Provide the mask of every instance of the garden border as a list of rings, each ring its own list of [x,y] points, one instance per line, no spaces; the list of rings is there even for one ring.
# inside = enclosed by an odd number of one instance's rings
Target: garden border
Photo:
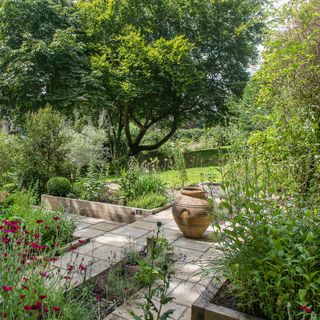
[[[134,222],[145,217],[156,213],[171,207],[173,203],[169,203],[164,206],[160,208],[150,209],[136,208],[112,204],[101,202],[90,201],[70,198],[53,196],[51,195],[43,194],[41,197],[41,204],[52,210],[64,210],[70,213],[85,216],[120,222],[129,224]]]
[[[218,292],[225,282],[223,281],[218,285],[214,285],[210,283],[201,294],[197,300],[192,304],[191,315],[191,320],[266,320],[261,318],[257,317],[225,307],[211,303],[212,299]]]

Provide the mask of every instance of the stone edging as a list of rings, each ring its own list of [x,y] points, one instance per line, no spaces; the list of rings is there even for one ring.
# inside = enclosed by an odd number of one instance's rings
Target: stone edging
[[[88,201],[84,200],[61,197],[54,196],[43,194],[41,197],[41,203],[45,206],[52,210],[64,210],[69,213],[81,215],[115,221],[125,223],[131,223],[145,217],[159,212],[172,206],[172,202],[168,204],[163,207],[149,210],[147,209],[129,207],[111,204],[100,202]]]
[[[213,284],[209,284],[196,301],[192,305],[191,320],[240,320],[238,319],[245,320],[264,320],[264,319],[253,316],[228,308],[211,303],[212,300],[224,283],[223,281],[220,285],[213,286]]]

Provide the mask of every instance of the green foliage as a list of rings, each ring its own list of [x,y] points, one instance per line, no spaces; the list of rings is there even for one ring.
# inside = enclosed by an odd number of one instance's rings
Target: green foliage
[[[9,183],[13,180],[14,156],[15,144],[15,140],[12,136],[1,133],[0,134],[0,169],[1,167],[0,174],[0,186],[4,184]]]
[[[259,149],[258,154],[262,160],[270,163],[275,178],[278,182],[278,187],[293,193],[298,191],[315,200],[319,185],[319,167],[318,160],[319,156],[320,134],[319,127],[320,121],[318,88],[319,68],[318,49],[320,41],[318,29],[320,8],[317,1],[312,0],[308,1],[294,1],[284,10],[281,23],[290,26],[286,28],[278,28],[270,34],[264,55],[264,63],[255,77],[253,85],[255,89],[252,99],[253,108],[260,110],[260,116],[254,120],[260,130],[253,134],[249,142]]]
[[[101,166],[103,163],[105,152],[104,144],[107,140],[107,136],[106,131],[100,128],[96,128],[95,126],[87,124],[81,128],[81,130],[77,131],[69,127],[67,131],[68,139],[68,147],[69,151],[68,156],[69,160],[77,169],[78,173],[84,168],[95,166]]]
[[[220,266],[219,270],[237,289],[237,294],[240,300],[240,307],[246,311],[265,316],[269,319],[288,319],[287,307],[290,303],[292,318],[298,318],[302,316],[301,306],[310,307],[317,315],[320,310],[320,290],[318,285],[319,277],[318,269],[320,253],[318,244],[320,240],[318,230],[320,223],[318,210],[316,206],[310,206],[297,195],[293,197],[286,194],[276,194],[270,174],[270,168],[256,159],[253,154],[249,154],[247,149],[245,156],[243,152],[237,153],[231,162],[229,170],[226,174],[226,179],[222,186],[225,197],[221,204],[219,219],[228,220],[230,224],[226,229],[216,222],[217,237],[222,255],[213,258],[212,264]]]
[[[113,154],[127,153],[134,155],[144,150],[154,150],[166,142],[182,123],[205,113],[204,120],[213,121],[226,111],[226,99],[231,93],[240,96],[248,78],[247,68],[256,55],[255,46],[259,39],[264,19],[264,1],[245,0],[237,2],[233,0],[219,1],[196,0],[153,1],[137,0],[132,3],[125,0],[115,1],[94,0],[74,2],[70,1],[36,0],[18,1],[10,0],[1,2],[0,21],[0,48],[1,52],[0,67],[0,108],[2,113],[20,118],[21,114],[44,107],[48,103],[70,115],[78,108],[82,114],[99,115],[104,109],[110,126],[110,149]],[[145,145],[142,141],[146,133],[156,127],[162,135],[153,143]],[[126,138],[127,150],[123,150],[123,138]]]
[[[120,195],[124,198],[126,202],[133,204],[145,203],[150,205],[153,204],[157,204],[161,201],[166,201],[163,199],[167,199],[166,189],[166,185],[158,175],[145,165],[139,165],[139,163],[133,159],[131,159],[128,168],[122,172],[120,183],[121,187],[120,191]]]
[[[87,173],[85,177],[79,177],[73,184],[73,191],[77,197],[84,200],[95,201],[106,201],[106,180],[107,176],[102,172],[97,172],[94,168],[90,168]]]
[[[83,54],[84,49],[82,44],[77,39],[75,31],[76,23],[76,18],[73,14],[73,2],[68,0],[64,1],[43,0],[31,0],[21,1],[10,0],[1,2],[0,13],[0,44],[1,52],[0,67],[1,71],[0,84],[0,111],[11,116],[21,115],[39,109],[49,103],[60,108],[66,110],[78,100],[85,81],[84,77],[86,73],[86,60]]]
[[[143,316],[137,316],[134,312],[130,311],[130,313],[135,320],[160,320],[170,319],[174,311],[171,309],[163,311],[163,307],[172,301],[174,299],[168,293],[171,279],[170,272],[170,261],[168,261],[167,254],[171,252],[172,248],[167,240],[161,236],[161,222],[157,222],[157,229],[156,233],[152,239],[151,245],[148,248],[148,259],[139,261],[140,268],[134,277],[145,286],[147,286],[147,290],[144,296],[145,303],[141,305],[143,312]],[[157,285],[153,286],[155,282]]]
[[[0,208],[4,218],[12,220],[18,220],[31,234],[41,234],[41,243],[50,247],[54,247],[55,243],[59,239],[60,243],[68,243],[72,237],[72,234],[75,228],[74,222],[59,212],[54,212],[41,209],[34,209],[33,206],[36,202],[36,198],[31,191],[19,191],[9,196]]]
[[[62,177],[53,177],[48,180],[47,185],[48,194],[56,196],[65,197],[71,190],[71,185],[70,181],[66,178]]]
[[[127,205],[131,207],[140,208],[150,209],[159,208],[165,205],[168,201],[168,197],[164,195],[155,193],[149,193],[144,195],[136,197],[133,199],[127,202]]]
[[[17,155],[17,162],[16,167],[18,180],[21,187],[30,188],[37,187],[37,192],[41,193],[46,191],[46,183],[50,178],[58,175],[64,171],[65,167],[65,160],[67,151],[66,146],[67,137],[63,132],[64,121],[62,116],[57,112],[47,107],[35,113],[28,114],[24,127],[26,132],[25,136],[20,137]]]

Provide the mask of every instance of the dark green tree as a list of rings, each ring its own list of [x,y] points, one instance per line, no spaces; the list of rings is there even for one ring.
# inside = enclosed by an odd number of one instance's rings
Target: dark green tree
[[[127,142],[129,154],[134,155],[142,151],[156,149],[168,140],[182,123],[200,117],[210,124],[227,112],[225,101],[231,95],[240,96],[248,79],[247,68],[256,56],[256,47],[263,24],[263,0],[162,0],[81,0],[76,2],[47,0],[7,0],[1,5],[0,20],[0,106],[4,112],[22,113],[42,107],[47,103],[68,113],[76,109],[86,114],[97,115],[103,110],[108,118],[111,143],[114,153],[119,152],[124,136]],[[144,143],[145,134],[153,128],[163,129],[163,137],[150,146]]]

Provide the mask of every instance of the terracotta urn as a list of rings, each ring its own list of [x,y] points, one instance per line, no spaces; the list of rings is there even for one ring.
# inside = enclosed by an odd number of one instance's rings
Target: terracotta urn
[[[181,189],[181,194],[175,198],[172,210],[175,221],[185,237],[196,239],[201,238],[201,237],[211,223],[212,219],[210,215],[211,209],[206,193],[202,188],[194,187],[189,187]]]

